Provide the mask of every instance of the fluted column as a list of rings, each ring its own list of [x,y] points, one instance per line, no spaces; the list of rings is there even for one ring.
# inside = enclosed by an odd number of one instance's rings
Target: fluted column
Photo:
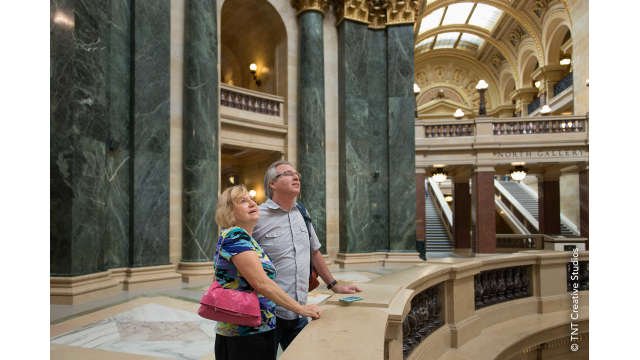
[[[316,1],[306,0],[292,1],[292,5],[298,10],[299,38],[299,80],[298,103],[298,170],[302,176],[301,195],[301,200],[309,211],[314,228],[322,246],[321,251],[326,254],[326,160],[324,73],[323,17],[328,5],[327,0]]]
[[[218,155],[218,77],[217,66],[218,58],[216,4],[216,0],[191,0],[185,3],[184,70],[183,145],[183,207],[182,255],[181,268],[187,263],[212,261],[217,239],[217,226],[215,222],[215,210],[217,201],[219,160]]]

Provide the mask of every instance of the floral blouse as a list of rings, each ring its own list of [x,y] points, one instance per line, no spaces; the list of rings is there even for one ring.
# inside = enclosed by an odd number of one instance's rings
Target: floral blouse
[[[225,288],[250,292],[254,290],[248,282],[239,274],[237,269],[231,261],[232,256],[247,251],[256,251],[260,259],[263,269],[268,277],[273,280],[276,275],[275,267],[266,253],[258,243],[243,229],[239,227],[233,227],[221,231],[218,241],[223,241],[219,258],[216,253],[214,258],[218,257],[217,262],[216,279],[221,286]],[[245,336],[265,332],[275,329],[276,325],[275,308],[276,304],[269,299],[258,293],[258,297],[261,313],[261,324],[257,327],[252,327],[217,321],[216,333],[225,336]]]

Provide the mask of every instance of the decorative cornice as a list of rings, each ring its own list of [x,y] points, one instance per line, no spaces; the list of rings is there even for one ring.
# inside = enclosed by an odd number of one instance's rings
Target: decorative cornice
[[[296,9],[296,16],[306,11],[317,11],[325,14],[329,7],[329,0],[291,0],[291,6]]]
[[[368,24],[369,12],[369,8],[367,2],[364,0],[334,0],[336,16],[336,25],[338,25],[345,19],[356,21]]]
[[[408,24],[414,24],[419,5],[418,0],[334,0],[337,21],[336,26],[344,19],[348,19],[368,24],[369,28],[378,29],[382,29],[389,25]]]
[[[419,2],[416,0],[389,0],[391,6],[387,7],[387,18],[386,25],[390,25],[405,24],[409,23],[412,24],[415,22],[417,11],[418,13]]]

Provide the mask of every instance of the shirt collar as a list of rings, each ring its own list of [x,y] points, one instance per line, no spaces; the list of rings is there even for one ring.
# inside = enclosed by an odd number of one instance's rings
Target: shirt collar
[[[271,209],[279,209],[285,212],[288,212],[283,209],[276,203],[271,199],[268,199],[265,203],[266,206]],[[298,202],[296,202],[292,208],[291,210],[295,209],[296,208],[295,204]]]

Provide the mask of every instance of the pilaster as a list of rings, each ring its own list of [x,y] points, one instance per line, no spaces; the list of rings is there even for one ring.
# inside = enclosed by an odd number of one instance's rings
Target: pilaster
[[[472,180],[473,187],[472,192],[472,214],[474,233],[474,248],[476,253],[495,253],[496,247],[495,210],[494,197],[494,177],[495,171],[492,166],[479,166],[474,169]]]
[[[511,99],[516,101],[516,112],[518,112],[523,116],[528,115],[528,106],[535,98],[538,94],[538,89],[530,87],[528,88],[522,88],[514,90],[511,94]]]

